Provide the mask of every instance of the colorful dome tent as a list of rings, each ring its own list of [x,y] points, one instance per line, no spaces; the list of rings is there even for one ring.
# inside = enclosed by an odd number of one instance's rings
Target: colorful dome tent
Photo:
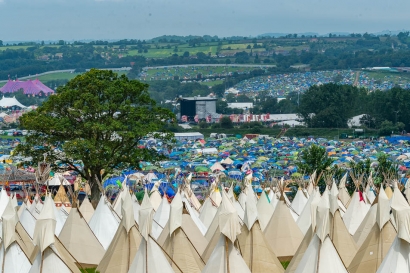
[[[53,90],[45,85],[37,79],[35,80],[20,81],[18,80],[9,80],[1,89],[0,87],[0,92],[4,94],[7,93],[12,93],[17,92],[17,91],[22,89],[24,94],[28,95],[32,95],[41,96],[41,92],[42,93],[46,95],[54,94],[54,90]]]

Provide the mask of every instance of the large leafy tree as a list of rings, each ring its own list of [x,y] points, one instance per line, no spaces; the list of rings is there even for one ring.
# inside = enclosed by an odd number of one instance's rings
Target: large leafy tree
[[[310,87],[300,98],[300,106],[298,110],[299,114],[304,120],[309,127],[321,127],[325,128],[334,127],[346,127],[348,119],[359,114],[363,114],[366,109],[364,109],[364,102],[367,94],[365,90],[348,85],[342,85],[330,83],[322,85]]]
[[[325,188],[325,183],[321,174],[326,173],[324,172],[332,171],[330,167],[334,160],[329,157],[326,151],[326,149],[314,144],[306,148],[302,151],[299,159],[296,164],[299,172],[311,175],[316,171],[317,174],[320,178],[318,185],[323,192]]]
[[[100,191],[99,187],[95,180],[97,177],[101,181],[115,169],[132,168],[138,168],[140,160],[153,161],[160,159],[160,155],[154,150],[138,147],[139,141],[148,136],[152,136],[166,143],[172,142],[173,134],[164,129],[167,122],[174,119],[174,114],[168,110],[158,107],[148,94],[148,85],[135,80],[129,80],[125,75],[119,76],[111,71],[104,71],[92,69],[92,70],[73,79],[64,86],[57,89],[56,95],[51,96],[44,104],[35,110],[23,115],[20,120],[22,127],[31,131],[25,142],[17,147],[17,153],[23,155],[32,157],[34,163],[43,158],[43,154],[47,154],[47,160],[57,169],[77,171],[82,177],[90,182],[93,203],[98,202]]]
[[[321,147],[317,145],[313,144],[307,148],[302,151],[298,162],[297,163],[297,167],[299,168],[299,172],[304,173],[311,175],[315,170],[319,174],[329,168],[333,162],[333,159],[329,158],[325,148]]]

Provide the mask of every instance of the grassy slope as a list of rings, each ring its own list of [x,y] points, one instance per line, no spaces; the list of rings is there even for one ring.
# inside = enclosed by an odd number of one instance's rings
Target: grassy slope
[[[340,134],[345,133],[349,135],[353,135],[353,129],[346,129],[348,128],[339,129],[335,128],[331,129],[327,128],[290,128],[285,134],[284,136],[291,137],[309,137],[307,136],[321,137],[329,139],[337,139]],[[243,135],[247,134],[251,134],[255,132],[253,129],[241,129],[237,128],[229,129],[209,129],[211,128],[203,129],[198,128],[189,130],[189,131],[202,133],[205,137],[209,137],[211,133],[217,133],[234,134],[234,135],[238,134]],[[280,133],[281,129],[279,128],[263,128],[257,133],[259,134],[268,135],[272,137],[276,137]],[[372,130],[365,134],[368,136],[376,136],[378,132],[377,130]]]

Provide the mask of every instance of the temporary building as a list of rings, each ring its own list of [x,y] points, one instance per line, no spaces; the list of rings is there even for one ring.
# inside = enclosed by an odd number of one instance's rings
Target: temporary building
[[[359,181],[355,181],[356,185],[356,190],[353,194],[348,206],[346,212],[343,216],[343,220],[351,235],[353,235],[356,231],[360,225],[370,208],[370,204],[368,204],[362,193],[359,188]],[[340,189],[339,191],[339,197],[340,195]]]
[[[46,95],[53,94],[54,92],[55,91],[46,86],[42,83],[38,79],[34,80],[21,81],[17,80],[11,80],[9,79],[7,83],[1,88],[0,87],[0,92],[5,93],[12,93],[17,92],[17,91],[22,89],[24,94],[29,95],[38,95],[42,92]]]
[[[216,214],[218,209],[217,207],[211,199],[210,197],[207,197],[204,202],[201,208],[200,215],[199,213],[199,218],[205,226],[208,229],[212,222]]]
[[[270,246],[274,252],[277,256],[279,260],[284,261],[290,261],[296,252],[300,244],[303,239],[303,234],[294,220],[292,216],[289,208],[286,204],[283,195],[285,194],[284,191],[285,184],[280,184],[282,185],[278,185],[281,195],[280,199],[268,224],[265,230],[264,229],[264,234]]]
[[[54,202],[50,197],[46,197],[43,208],[36,223],[33,241],[38,248],[38,253],[29,272],[32,273],[48,273],[61,272],[80,273],[75,260],[65,248],[61,244],[61,243],[55,235],[56,222],[55,215],[55,209],[53,208]]]
[[[160,183],[158,180],[154,185],[150,193],[150,201],[155,211],[157,210],[162,201],[162,199],[161,195],[159,191],[159,187]]]
[[[64,206],[66,211],[69,213],[71,209],[71,203],[68,197],[64,188],[61,184],[57,192],[57,193],[54,198],[54,202],[57,209],[61,209],[62,206]]]
[[[36,253],[34,253],[34,246],[30,238],[19,223],[19,220],[17,214],[10,201],[4,211],[2,218],[2,241],[0,251],[0,268],[2,268],[2,272],[18,273],[29,272],[31,267],[31,263],[34,259]]]
[[[258,220],[261,230],[264,231],[270,220],[273,214],[274,210],[274,208],[269,201],[268,198],[267,194],[263,190],[262,193],[257,203]]]
[[[304,235],[307,233],[312,224],[312,219],[316,219],[316,209],[321,199],[320,193],[318,188],[313,190],[312,191],[308,200],[296,222],[298,224],[297,225]]]
[[[380,266],[377,271],[377,273],[382,273],[386,272],[393,273],[409,273],[410,271],[410,208],[406,201],[402,195],[399,189],[395,187],[393,195],[392,207],[395,217],[398,229],[398,233],[391,246],[387,254],[384,258]]]
[[[88,198],[88,196],[86,196],[83,201],[80,207],[79,206],[79,210],[82,216],[86,220],[87,224],[91,219],[93,215],[95,210],[94,209],[91,203]]]
[[[294,199],[291,204],[292,209],[297,213],[295,214],[301,215],[302,212],[308,200],[300,187],[299,187]]]
[[[258,211],[256,202],[252,192],[249,189],[245,208],[244,225],[242,225],[241,232],[238,236],[239,248],[242,256],[250,271],[254,273],[275,272],[284,272],[284,268],[267,242],[258,220]]]
[[[382,187],[381,186],[377,200],[377,211],[372,211],[376,213],[376,221],[365,240],[358,250],[355,256],[352,260],[348,268],[349,273],[369,273],[376,272],[379,266],[386,255],[396,236],[396,231],[390,220],[390,209],[389,200]]]
[[[331,190],[329,193],[329,201],[331,216],[331,221],[330,232],[329,234],[333,244],[341,259],[345,267],[349,266],[358,248],[356,244],[344,223],[341,216],[339,203],[338,200],[338,191],[337,187],[335,183],[333,183]]]
[[[71,186],[71,184],[66,180],[62,174],[58,173],[57,172],[54,176],[45,182],[48,186],[61,186],[59,185],[67,186]]]
[[[122,218],[114,237],[96,270],[101,273],[115,272],[124,273],[129,272],[132,261],[136,254],[141,241],[141,235],[138,230],[134,217],[132,200],[130,194],[127,192],[124,196],[122,203]]]
[[[346,173],[341,179],[338,188],[339,186],[339,192],[338,196],[341,201],[346,208],[348,207],[349,199],[350,201],[350,196],[347,190],[346,186],[347,176],[348,174]]]
[[[218,210],[218,214],[215,218],[211,226],[206,235],[206,237],[210,236],[212,237],[202,256],[207,263],[205,267],[202,271],[202,273],[226,273],[231,272],[246,273],[251,272],[239,252],[234,246],[234,243],[240,233],[240,226],[236,210],[233,206],[226,193],[223,190],[222,195],[222,201]]]
[[[165,273],[174,273],[173,269],[155,240],[154,241],[150,235],[153,216],[154,210],[146,191],[143,201],[141,205],[139,218],[140,222],[141,239],[141,243],[137,245],[139,247],[137,252],[133,259],[131,259],[132,263],[129,268],[128,273],[154,273],[158,272]],[[118,271],[115,269],[116,273]]]
[[[83,216],[80,210],[73,208],[70,213],[68,218],[65,223],[63,228],[59,235],[59,239],[64,246],[73,256],[77,260],[81,267],[86,268],[95,268],[100,262],[105,252],[103,247],[97,238],[88,225],[86,220]]]
[[[186,198],[195,209],[197,211],[199,211],[201,206],[201,204],[195,195],[191,188],[192,173],[190,173],[186,179],[184,181],[184,185],[183,189]]]
[[[220,238],[220,234],[224,232],[228,234],[232,237],[231,241],[235,242],[236,238],[237,237],[233,238],[235,232],[235,236],[240,233],[240,225],[239,220],[236,209],[235,209],[224,190],[222,192],[222,198],[221,206],[219,206],[217,213],[214,218],[205,235],[205,237],[208,243],[203,253],[201,253],[201,256],[206,263],[211,255]],[[230,233],[228,233],[227,229],[231,229]],[[222,203],[225,199],[225,204]]]
[[[213,204],[218,208],[222,200],[221,193],[219,189],[217,183],[216,185],[215,180],[211,185],[211,189],[209,198],[210,198]]]
[[[25,106],[18,101],[14,96],[12,98],[6,97],[4,97],[4,95],[0,101],[0,107],[3,108],[15,107],[26,108],[26,106]]]
[[[201,272],[205,265],[205,263],[200,256],[207,244],[207,242],[201,232],[193,221],[186,208],[182,200],[181,194],[178,191],[171,203],[170,218],[163,231],[157,241],[159,245],[163,248],[170,258],[167,260],[176,262],[172,264],[174,271],[190,272],[197,273]],[[180,268],[178,269],[175,264],[177,264]]]
[[[160,235],[161,233],[168,221],[170,213],[170,205],[166,196],[166,194],[163,195],[162,201],[160,205],[155,213],[153,218],[152,229],[152,233],[151,233],[154,239],[157,239]]]
[[[199,215],[196,210],[192,207],[190,202],[185,198],[185,195],[182,191],[181,195],[183,204],[184,203],[185,211],[190,215],[191,219],[196,226],[204,237],[205,233],[206,235],[207,228],[199,218]]]
[[[104,248],[104,250],[108,248],[118,228],[119,224],[119,219],[113,210],[110,204],[104,195],[102,195],[95,211],[89,222],[89,226]]]
[[[36,218],[32,215],[28,209],[24,209],[21,213],[20,217],[19,217],[21,225],[22,225],[25,231],[27,231],[28,235],[32,238],[34,237],[34,230],[35,228]]]

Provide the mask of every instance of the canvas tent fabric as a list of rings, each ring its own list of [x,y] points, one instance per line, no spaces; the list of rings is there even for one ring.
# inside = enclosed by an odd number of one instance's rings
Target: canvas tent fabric
[[[202,273],[226,273],[230,272],[243,273],[251,273],[251,272],[242,257],[238,251],[234,246],[230,239],[228,239],[224,234],[220,234],[216,245],[205,267],[202,271]]]
[[[0,107],[3,108],[15,107],[26,108],[26,106],[25,106],[18,101],[15,97],[10,98],[6,97],[3,96],[1,100],[0,101]]]
[[[274,208],[269,201],[268,198],[267,194],[263,191],[257,203],[257,206],[258,218],[261,229],[264,231],[272,216],[274,211]]]
[[[128,272],[131,273],[155,273],[159,272],[164,273],[174,273],[174,271],[163,253],[161,249],[153,239],[149,237],[148,242],[143,237],[138,250]]]
[[[95,210],[94,209],[91,203],[88,198],[88,196],[86,196],[83,201],[80,207],[79,206],[79,211],[80,211],[82,215],[88,224],[93,215]]]
[[[352,198],[350,202],[346,212],[343,217],[343,220],[351,235],[355,235],[354,234],[360,225],[370,208],[370,205],[366,203],[365,199],[361,197],[362,193],[358,191],[355,191],[352,196]]]
[[[344,266],[328,235],[323,242],[320,241],[319,237],[315,234],[296,270],[293,272],[298,273],[346,273],[348,272]]]
[[[200,255],[207,243],[207,242],[196,225],[188,214],[183,214],[183,206],[182,198],[178,192],[171,204],[171,208],[170,219],[157,241],[159,245],[161,245],[170,258],[167,259],[171,262],[170,257],[175,262],[171,264],[173,268],[177,273],[180,269],[183,272],[201,272],[205,265],[205,264]],[[174,265],[178,264],[179,269]]]
[[[379,266],[386,255],[396,236],[396,231],[390,221],[390,217],[386,216],[390,214],[389,200],[382,187],[378,196],[377,210],[371,212],[376,214],[376,221],[366,238],[349,265],[348,269],[350,273],[367,273],[376,272]]]
[[[126,192],[122,206],[122,214],[123,216],[114,237],[97,268],[97,272],[105,273],[114,272],[125,273],[129,272],[131,264],[135,256],[142,241],[142,237],[135,224],[132,202],[130,195]]]
[[[292,209],[299,215],[301,214],[308,200],[304,194],[301,188],[299,188],[296,194],[294,199],[291,204]]]
[[[92,217],[89,222],[89,226],[100,242],[104,248],[104,250],[108,248],[118,228],[119,224],[119,219],[115,216],[110,203],[106,199],[104,195],[102,195],[96,209]]]
[[[105,252],[103,247],[94,234],[91,230],[82,214],[77,208],[73,208],[71,211],[69,216],[59,236],[60,240],[64,246],[84,268],[95,268],[100,262]]]
[[[264,229],[264,234],[267,239],[269,244],[277,256],[279,260],[285,261],[289,261],[294,255],[303,239],[303,235],[301,231],[297,225],[292,217],[289,209],[282,199],[277,205],[273,214],[265,230]]]
[[[43,93],[46,95],[55,93],[53,92],[55,91],[46,86],[37,79],[35,80],[20,81],[18,80],[9,80],[1,89],[0,87],[0,92],[5,93],[12,93],[17,92],[17,91],[22,89],[24,94],[29,95],[39,95],[41,91]]]
[[[155,240],[156,239],[160,236],[160,235],[163,229],[168,221],[170,214],[170,209],[171,207],[165,194],[163,195],[162,201],[160,205],[154,215],[153,220],[152,229],[151,233]]]
[[[284,272],[284,269],[277,257],[269,245],[262,231],[258,221],[256,221],[249,230],[247,226],[243,225],[241,229],[241,234],[238,235],[238,240],[240,247],[240,251],[243,258],[249,269],[254,273],[261,273],[268,272],[279,273]]]

